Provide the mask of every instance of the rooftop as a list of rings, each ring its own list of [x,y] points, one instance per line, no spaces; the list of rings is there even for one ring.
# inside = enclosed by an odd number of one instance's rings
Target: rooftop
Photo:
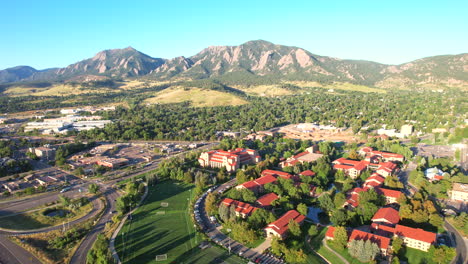
[[[355,229],[351,232],[350,238],[349,236],[349,241],[358,240],[362,240],[366,241],[369,240],[374,243],[378,245],[380,249],[386,249],[389,247],[390,243],[390,238],[385,237],[362,231]]]
[[[429,243],[434,243],[436,240],[436,233],[425,231],[419,228],[413,228],[405,226],[400,225],[396,225],[395,229],[395,233],[396,235],[414,239],[417,240]]]
[[[380,208],[375,214],[372,219],[373,223],[374,221],[378,221],[380,219],[384,219],[391,224],[397,224],[399,221],[400,220],[399,213],[398,211],[390,207],[386,207],[388,208]]]
[[[468,192],[468,184],[457,183],[453,183],[453,189],[452,189],[453,191]]]
[[[290,220],[292,220],[300,224],[305,218],[305,216],[300,214],[300,213],[295,210],[291,210],[285,213],[285,214],[275,221],[269,224],[266,228],[271,228],[277,232],[278,234],[283,235],[288,229],[288,225]]]
[[[272,202],[279,198],[279,196],[274,193],[270,193],[266,194],[257,199],[256,203],[262,206],[270,206]]]

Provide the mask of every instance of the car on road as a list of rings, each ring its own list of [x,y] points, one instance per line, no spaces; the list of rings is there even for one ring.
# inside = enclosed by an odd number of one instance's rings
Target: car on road
[[[70,188],[72,187],[67,187],[63,188],[60,192],[60,193],[64,193],[72,189]]]

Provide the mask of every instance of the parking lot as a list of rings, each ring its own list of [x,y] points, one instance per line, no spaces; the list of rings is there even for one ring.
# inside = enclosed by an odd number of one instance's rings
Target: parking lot
[[[195,219],[200,227],[213,242],[224,247],[229,250],[232,254],[236,254],[256,263],[275,264],[285,263],[272,255],[268,254],[261,254],[250,248],[248,248],[227,236],[220,231],[221,226],[213,216],[208,216],[205,210],[205,199],[209,192],[215,192],[222,193],[231,187],[235,184],[235,178],[217,187],[211,188],[196,201],[194,208]]]

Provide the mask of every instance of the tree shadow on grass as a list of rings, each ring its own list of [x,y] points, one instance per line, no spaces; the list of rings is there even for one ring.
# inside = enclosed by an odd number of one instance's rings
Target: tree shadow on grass
[[[41,228],[45,227],[49,227],[50,225],[42,223],[38,221],[31,217],[24,214],[19,214],[13,215],[11,215],[16,213],[14,212],[13,212],[5,210],[0,210],[0,215],[7,215],[4,217],[0,217],[0,228],[10,229],[15,230],[28,230]]]

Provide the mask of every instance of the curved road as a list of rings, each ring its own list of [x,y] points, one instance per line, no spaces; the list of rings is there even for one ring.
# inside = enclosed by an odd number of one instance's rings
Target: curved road
[[[206,201],[206,192],[198,201],[200,202],[198,214],[199,219],[198,223],[207,236],[216,243],[226,248],[227,249],[231,248],[230,253],[239,255],[242,251],[242,257],[246,258],[252,261],[256,261],[257,259],[260,263],[277,264],[285,263],[284,262],[271,255],[263,254],[257,252],[251,248],[246,247],[242,244],[232,239],[231,239],[220,231],[215,224],[210,221],[205,209]],[[229,187],[235,185],[235,178],[219,186],[212,191],[221,193]]]
[[[97,223],[93,228],[86,236],[72,257],[69,263],[72,264],[86,264],[86,257],[88,252],[91,248],[99,233],[103,231],[105,226],[108,221],[110,221],[113,215],[110,213],[116,210],[115,201],[119,196],[118,192],[112,188],[108,188],[103,192],[106,198],[107,206],[102,216]]]
[[[16,230],[0,229],[0,235],[14,236],[21,235],[27,235],[32,234],[49,232],[55,230],[62,229],[64,225],[57,225],[55,226],[42,228],[38,229],[26,230]],[[101,200],[97,199],[92,199],[93,207],[91,211],[86,215],[74,220],[64,224],[66,226],[70,225],[74,225],[85,221],[97,215],[102,209],[104,205],[103,204]]]
[[[70,263],[86,263],[86,255],[88,251],[92,246],[98,234],[103,230],[105,225],[112,217],[111,212],[115,211],[115,202],[119,195],[117,191],[110,186],[122,180],[140,175],[149,171],[156,169],[159,163],[162,159],[154,161],[152,165],[139,170],[129,175],[115,179],[105,183],[99,181],[91,180],[80,184],[74,185],[72,190],[62,194],[54,192],[29,198],[23,198],[16,200],[0,202],[0,217],[27,211],[40,206],[57,200],[59,195],[64,195],[70,198],[74,198],[80,196],[79,187],[83,187],[91,182],[95,182],[99,184],[101,189],[105,189],[104,194],[108,205],[103,215],[81,243],[79,247],[71,259]],[[30,253],[23,248],[15,244],[2,235],[21,235],[42,232],[46,232],[57,229],[62,228],[62,226],[57,226],[38,230],[20,231],[16,231],[6,230],[0,231],[0,264],[37,264],[41,262]],[[102,208],[102,203],[98,202],[99,206],[95,206],[90,214],[74,221],[69,224],[75,224],[95,216]],[[211,143],[197,149],[208,149],[219,143]],[[183,155],[186,151],[175,153],[171,156]]]
[[[459,233],[449,222],[445,221],[444,224],[445,229],[446,229],[451,236],[451,240],[455,240],[455,245],[457,254],[453,261],[450,263],[455,264],[462,264],[467,263],[467,250],[466,245],[464,239]]]

